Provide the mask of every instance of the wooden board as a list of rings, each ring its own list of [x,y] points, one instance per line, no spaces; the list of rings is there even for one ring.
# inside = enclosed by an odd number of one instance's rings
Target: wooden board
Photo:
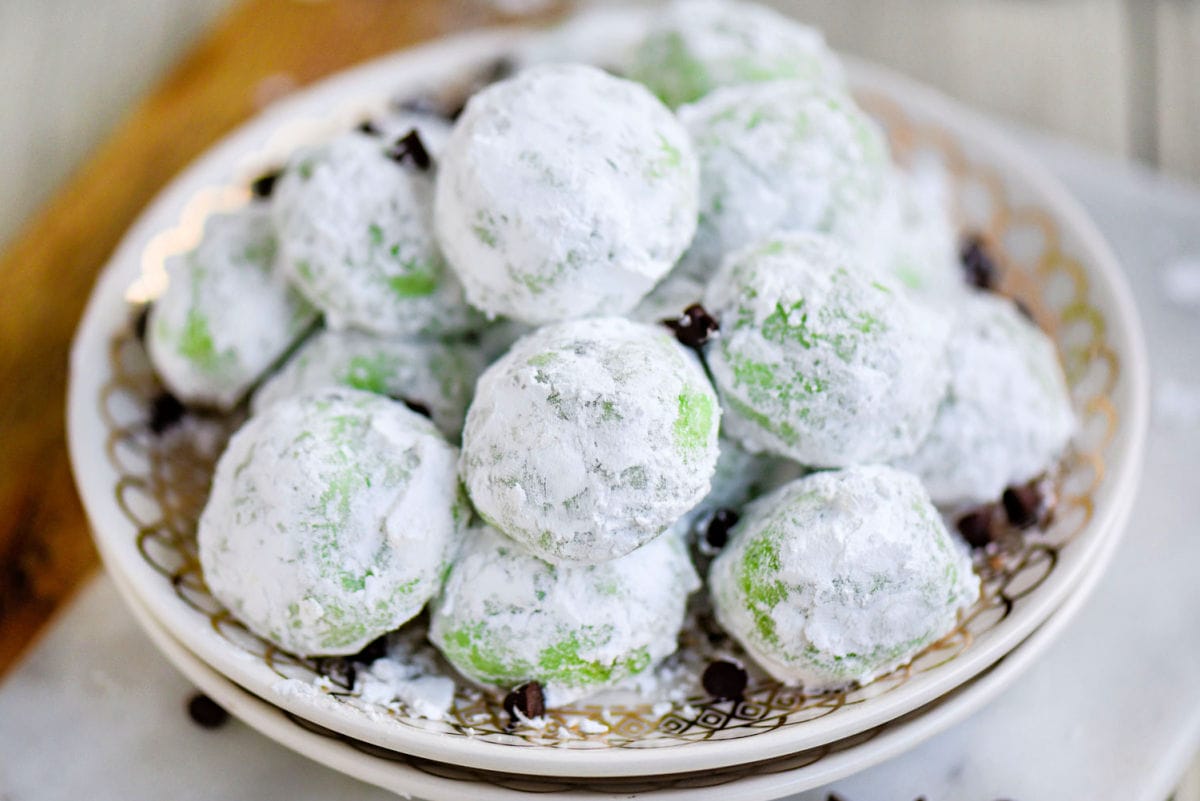
[[[0,294],[0,542],[0,674],[10,666],[50,616],[98,564],[68,466],[64,423],[67,360],[71,337],[98,272],[137,213],[173,175],[218,138],[281,93],[378,54],[462,28],[499,21],[480,4],[439,0],[344,0],[326,3],[301,3],[290,0],[247,0],[227,14],[218,25],[120,125],[113,135],[18,237],[0,260],[7,290]]]

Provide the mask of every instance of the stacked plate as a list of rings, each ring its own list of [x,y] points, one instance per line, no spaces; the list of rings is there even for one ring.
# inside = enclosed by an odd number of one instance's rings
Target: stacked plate
[[[851,83],[864,106],[885,124],[898,159],[937,158],[949,172],[963,230],[984,234],[1003,266],[1002,290],[1019,298],[1058,343],[1083,426],[1059,479],[1059,504],[1053,525],[977,562],[986,592],[956,630],[905,667],[862,687],[814,697],[767,680],[753,683],[739,703],[697,697],[684,704],[617,703],[553,710],[540,727],[512,727],[497,701],[463,687],[445,720],[414,717],[401,706],[370,703],[326,661],[301,659],[279,651],[247,631],[208,594],[198,568],[193,533],[220,445],[237,420],[193,416],[160,437],[151,432],[147,412],[159,390],[135,331],[130,304],[153,296],[164,280],[163,259],[194,244],[207,214],[245,201],[245,185],[297,146],[351,126],[395,98],[444,84],[515,48],[536,45],[543,33],[501,30],[454,38],[374,62],[308,89],[232,134],[170,185],[134,226],[99,280],[74,345],[69,406],[71,456],[99,549],[128,604],[157,645],[196,684],[263,734],[334,768],[394,791],[431,799],[479,798],[484,783],[489,797],[605,797],[774,798],[822,784],[899,753],[960,718],[999,692],[1052,640],[1095,583],[1113,551],[1135,491],[1146,419],[1146,359],[1128,289],[1108,249],[1085,215],[1057,184],[985,123],[936,94],[876,68],[851,63]],[[607,28],[597,22],[594,41],[624,35],[630,16]]]

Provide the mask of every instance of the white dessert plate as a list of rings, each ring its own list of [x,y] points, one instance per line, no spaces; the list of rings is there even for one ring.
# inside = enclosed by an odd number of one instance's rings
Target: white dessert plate
[[[351,692],[295,692],[317,680],[320,664],[281,653],[240,626],[206,591],[195,557],[194,530],[217,447],[233,421],[187,419],[181,431],[155,437],[147,426],[147,408],[158,389],[132,328],[133,306],[161,290],[163,258],[195,243],[207,213],[246,201],[248,182],[299,145],[351,126],[390,102],[454,79],[509,52],[547,41],[545,32],[503,29],[462,35],[382,58],[305,89],[240,128],[209,151],[164,190],[126,235],[94,290],[72,350],[68,419],[72,464],[104,563],[179,642],[217,672],[276,707],[359,741],[424,759],[480,769],[535,776],[584,777],[647,776],[710,770],[793,754],[860,734],[924,706],[984,672],[1041,626],[1079,584],[1122,530],[1136,487],[1146,426],[1147,360],[1129,289],[1113,255],[1084,212],[1052,177],[979,117],[934,92],[878,68],[852,63],[848,72],[857,97],[886,125],[898,158],[937,157],[948,170],[963,229],[984,234],[1002,265],[1002,289],[1022,300],[1058,344],[1083,426],[1061,474],[1056,521],[1046,532],[1027,536],[1006,559],[981,563],[985,595],[956,630],[905,667],[860,688],[814,697],[769,681],[754,682],[739,705],[699,698],[665,711],[642,698],[607,707],[583,704],[549,714],[546,728],[510,727],[497,701],[462,692],[446,719],[435,721],[364,701]],[[592,46],[617,45],[638,16],[621,11],[609,29],[599,20],[590,29]]]
[[[898,756],[960,721],[996,697],[1042,654],[1080,609],[1103,574],[1118,542],[1113,538],[1063,605],[1025,640],[994,665],[946,695],[925,706],[867,732],[805,752],[728,769],[638,779],[575,781],[476,770],[386,751],[312,725],[260,699],[216,672],[184,647],[139,601],[124,579],[113,577],[121,594],[155,645],[186,677],[236,717],[266,737],[318,763],[356,779],[400,795],[435,801],[523,801],[532,797],[548,801],[628,801],[632,799],[686,799],[690,801],[768,801],[819,787]]]

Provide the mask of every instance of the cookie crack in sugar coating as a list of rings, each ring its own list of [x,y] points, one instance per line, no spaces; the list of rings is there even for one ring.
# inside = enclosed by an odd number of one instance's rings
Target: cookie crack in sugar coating
[[[302,655],[351,654],[415,616],[435,592],[470,512],[455,475],[456,449],[447,444],[430,421],[383,397],[355,390],[330,389],[278,402],[250,420],[235,434],[217,466],[212,491],[199,523],[199,549],[204,578],[215,596],[252,630],[288,651]]]
[[[438,175],[435,222],[439,242],[464,285],[469,302],[489,313],[537,323],[630,310],[668,271],[692,239],[697,217],[698,169],[688,137],[671,112],[641,86],[583,65],[535,65],[473,96],[456,126],[444,153]]]
[[[478,383],[464,431],[461,471],[474,506],[484,519],[547,561],[596,563],[626,554],[657,536],[706,496],[715,467],[720,409],[714,392],[695,356],[680,346],[664,329],[617,318],[595,318],[547,326],[519,340],[508,353],[486,371]]]

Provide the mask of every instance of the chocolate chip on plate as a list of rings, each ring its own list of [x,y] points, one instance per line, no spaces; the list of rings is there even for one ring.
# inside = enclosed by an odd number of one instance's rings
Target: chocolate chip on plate
[[[171,392],[163,391],[151,401],[150,408],[149,428],[155,435],[160,435],[178,423],[186,413],[186,408]]]
[[[958,519],[956,526],[959,532],[970,546],[975,549],[982,548],[992,542],[995,535],[995,516],[996,508],[994,504],[985,504],[968,512]]]
[[[368,119],[360,123],[356,128],[357,131],[369,136],[377,136],[381,135],[381,131],[374,123],[374,122]]]
[[[696,303],[687,307],[679,317],[662,320],[661,323],[672,330],[678,340],[687,347],[698,350],[704,346],[719,329],[719,324],[700,304]]]
[[[413,129],[395,142],[386,152],[387,157],[398,163],[403,163],[410,159],[414,166],[423,171],[429,170],[432,165],[432,159],[424,144],[417,129]]]
[[[353,657],[327,657],[319,660],[318,672],[346,690],[353,690],[356,682],[357,672],[353,662]]]
[[[382,658],[387,655],[387,634],[370,642],[359,652],[350,658],[354,663],[369,665]]]
[[[705,670],[701,680],[704,688],[714,699],[741,701],[748,682],[748,676],[744,668],[739,665],[729,661],[719,660],[711,663]]]
[[[265,173],[253,180],[250,186],[250,191],[255,198],[262,199],[266,199],[270,197],[278,180],[283,171],[277,169]]]
[[[431,412],[428,406],[418,401],[405,399],[404,403],[410,410],[427,418],[431,418]]]
[[[187,704],[187,710],[190,717],[196,724],[205,729],[215,729],[225,724],[229,717],[229,713],[204,693],[196,693],[189,700]]]
[[[527,719],[540,718],[545,712],[544,698],[541,684],[535,680],[521,685],[508,693],[504,700],[503,705],[506,712],[514,721],[518,719],[518,714]]]
[[[998,284],[999,272],[995,261],[983,237],[979,235],[972,235],[965,240],[960,252],[960,259],[966,281],[973,286],[980,289],[993,290]]]
[[[1045,525],[1049,522],[1051,504],[1044,483],[1040,480],[1035,480],[1026,484],[1010,487],[1005,490],[1002,497],[1002,503],[1009,523],[1020,530]]]
[[[144,342],[146,335],[150,310],[152,304],[146,302],[138,311],[134,319],[133,326],[134,335],[139,342]]]
[[[724,547],[728,540],[729,531],[738,523],[739,516],[736,511],[726,508],[720,508],[714,514],[705,531],[705,541],[711,548],[719,550]]]

